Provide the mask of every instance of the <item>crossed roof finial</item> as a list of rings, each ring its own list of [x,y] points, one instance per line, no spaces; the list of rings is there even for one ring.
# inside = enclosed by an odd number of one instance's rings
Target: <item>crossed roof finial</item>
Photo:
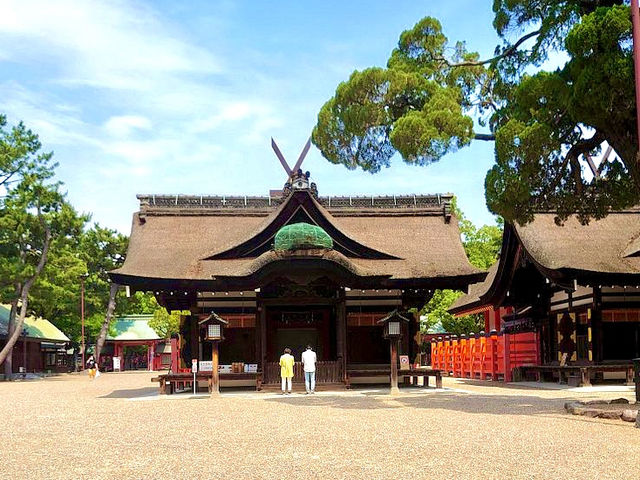
[[[276,143],[272,137],[271,140],[271,145],[275,153],[287,174],[288,178],[290,178],[297,173],[301,166],[310,148],[311,144],[311,138],[310,136],[305,145],[298,158],[296,163],[293,168],[290,168],[288,164]]]

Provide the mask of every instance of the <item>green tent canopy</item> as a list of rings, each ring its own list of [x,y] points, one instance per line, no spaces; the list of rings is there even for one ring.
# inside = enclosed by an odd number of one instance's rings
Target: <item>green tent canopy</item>
[[[297,223],[283,226],[275,235],[274,249],[278,251],[285,251],[305,249],[314,249],[318,248],[329,249],[333,249],[333,241],[329,235],[320,227],[306,223]]]

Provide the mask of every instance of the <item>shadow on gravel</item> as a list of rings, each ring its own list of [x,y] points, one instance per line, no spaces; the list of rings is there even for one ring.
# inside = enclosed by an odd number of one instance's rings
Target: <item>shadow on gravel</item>
[[[397,397],[396,401],[408,407],[423,409],[438,409],[468,413],[487,414],[532,415],[564,413],[564,403],[576,399],[572,397],[557,397],[552,399],[534,396],[500,395],[491,395],[442,392],[436,395],[404,397]]]
[[[575,397],[557,397],[552,399],[533,396],[471,394],[452,392],[438,392],[434,394],[403,396],[401,391],[401,396],[392,397],[382,393],[375,393],[365,392],[357,396],[329,395],[314,396],[296,395],[265,399],[264,401],[298,406],[319,407],[366,410],[373,409],[401,409],[406,407],[424,410],[443,410],[471,414],[545,416],[565,415],[569,419],[574,417],[565,413],[564,402],[574,401]]]
[[[395,409],[402,408],[402,406],[385,403],[389,398],[384,396],[373,397],[357,396],[321,395],[323,396],[311,395],[293,395],[291,396],[283,396],[276,398],[265,399],[265,401],[270,402],[309,407],[329,407],[345,409],[359,409],[363,410],[372,409]]]
[[[124,399],[155,395],[159,392],[157,387],[144,387],[144,388],[121,390],[115,390],[108,394],[100,396],[99,398],[124,398]]]

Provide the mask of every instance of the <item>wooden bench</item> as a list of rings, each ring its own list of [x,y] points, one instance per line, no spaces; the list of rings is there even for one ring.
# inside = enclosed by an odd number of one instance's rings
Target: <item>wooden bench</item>
[[[527,373],[533,373],[536,377],[537,381],[541,382],[544,373],[558,374],[558,383],[566,383],[571,384],[575,382],[577,386],[591,386],[590,378],[592,373],[617,372],[624,372],[626,376],[626,384],[633,384],[633,366],[630,364],[610,364],[588,365],[547,365],[525,366],[519,367],[524,378]]]
[[[160,394],[171,394],[175,392],[177,386],[181,384],[184,385],[193,383],[193,373],[170,373],[151,378],[151,382],[159,382]],[[262,389],[262,376],[261,372],[243,372],[239,373],[219,373],[219,380],[255,380],[256,384],[256,390],[259,391]],[[210,372],[198,372],[196,375],[196,381],[207,381],[209,386],[209,391],[211,391],[211,378],[212,376]]]
[[[435,377],[436,383],[436,388],[442,388],[442,371],[438,369],[431,369],[429,368],[425,369],[398,370],[398,378],[405,377],[405,383],[408,383],[408,377],[423,377],[424,381],[423,386],[426,387],[429,385],[429,377],[431,376]],[[388,369],[348,369],[346,375],[345,383],[347,389],[351,388],[351,379],[358,377],[368,377],[385,376],[390,377],[390,368]]]

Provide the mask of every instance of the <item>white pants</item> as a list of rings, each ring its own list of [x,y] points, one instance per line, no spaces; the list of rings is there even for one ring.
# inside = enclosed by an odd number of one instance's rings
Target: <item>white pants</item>
[[[282,380],[282,391],[285,392],[285,390],[288,386],[288,391],[291,392],[292,390],[292,378],[287,378],[283,377]]]

